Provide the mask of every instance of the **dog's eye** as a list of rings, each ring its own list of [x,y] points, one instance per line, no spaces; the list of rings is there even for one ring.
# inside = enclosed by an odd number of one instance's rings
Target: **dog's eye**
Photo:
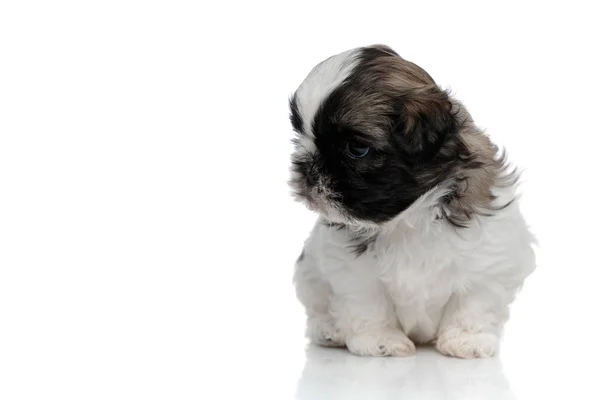
[[[370,151],[370,147],[356,143],[349,142],[347,145],[347,151],[351,158],[362,158],[366,156],[369,152]]]

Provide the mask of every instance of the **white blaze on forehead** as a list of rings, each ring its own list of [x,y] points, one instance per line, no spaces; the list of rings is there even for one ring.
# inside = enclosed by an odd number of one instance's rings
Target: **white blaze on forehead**
[[[331,57],[317,65],[310,73],[300,86],[296,92],[297,104],[303,121],[305,133],[310,136],[314,136],[314,132],[312,132],[312,123],[315,115],[319,107],[329,94],[345,80],[350,74],[358,62],[359,48],[356,48]]]

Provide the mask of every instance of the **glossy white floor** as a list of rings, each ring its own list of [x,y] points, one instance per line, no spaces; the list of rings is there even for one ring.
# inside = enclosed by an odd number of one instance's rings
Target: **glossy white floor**
[[[600,285],[598,189],[600,133],[598,127],[598,25],[593,2],[501,2],[362,2],[357,7],[346,1],[289,2],[245,1],[236,2],[112,0],[89,2],[59,1],[0,1],[0,399],[128,399],[344,399],[600,399],[599,380]],[[359,358],[340,350],[305,347],[303,311],[296,300],[291,282],[292,268],[315,217],[291,199],[286,184],[292,133],[288,119],[287,98],[317,61],[351,47],[384,42],[428,70],[435,79],[465,103],[481,126],[525,168],[522,209],[539,239],[538,266],[514,305],[499,357],[488,360],[455,360],[422,348],[412,359]]]
[[[483,360],[468,362],[441,356],[431,349],[422,349],[417,356],[405,359],[389,358],[360,359],[345,352],[311,347],[307,351],[307,360],[296,390],[297,399],[360,399],[373,398],[446,399],[450,398],[463,399],[512,399],[516,398],[506,377],[500,359]]]

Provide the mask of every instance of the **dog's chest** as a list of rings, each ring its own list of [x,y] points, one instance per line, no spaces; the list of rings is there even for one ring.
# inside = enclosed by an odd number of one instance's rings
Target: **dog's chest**
[[[419,342],[427,342],[434,338],[445,306],[456,288],[461,286],[464,279],[459,268],[456,268],[457,251],[448,242],[434,237],[426,240],[422,238],[400,237],[382,239],[374,248],[380,273],[380,278],[394,305],[397,316],[404,330],[410,337]]]

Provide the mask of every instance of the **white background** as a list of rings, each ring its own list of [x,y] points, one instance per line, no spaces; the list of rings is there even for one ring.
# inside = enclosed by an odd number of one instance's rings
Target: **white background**
[[[304,2],[57,1],[4,1],[0,5],[0,399],[197,399],[222,398],[308,399],[399,398],[505,399],[598,399],[600,291],[598,175],[599,149],[598,20],[592,3],[566,2],[561,7],[544,2],[441,4],[404,5],[400,2]],[[291,136],[287,106],[288,96],[317,62],[342,50],[382,42],[421,66],[466,104],[479,124],[525,169],[523,210],[540,241],[538,267],[514,305],[500,357],[489,361],[455,361],[424,349],[411,359],[360,359],[339,351],[305,348],[302,311],[291,287],[292,267],[315,216],[290,199],[286,184]]]

